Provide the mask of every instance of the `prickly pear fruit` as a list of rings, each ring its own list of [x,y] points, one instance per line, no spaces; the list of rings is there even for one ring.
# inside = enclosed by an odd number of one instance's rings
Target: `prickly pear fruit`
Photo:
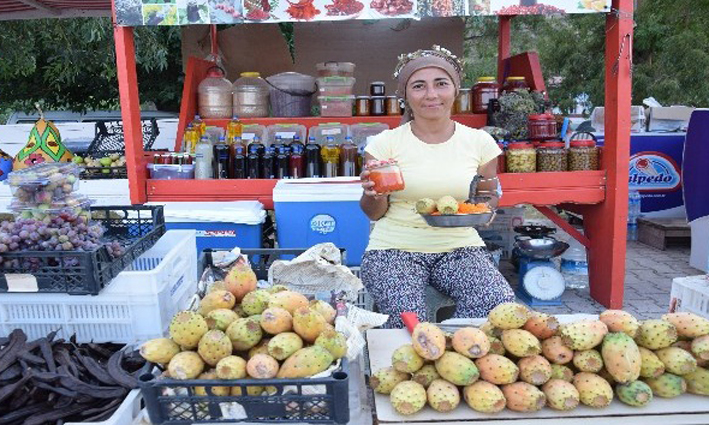
[[[601,353],[594,349],[579,351],[575,352],[572,361],[573,365],[581,372],[598,373],[603,367],[603,359]]]
[[[525,382],[516,382],[502,387],[502,391],[507,401],[507,408],[514,411],[523,412],[535,412],[540,410],[546,405],[546,395],[536,387]]]
[[[469,385],[476,381],[479,377],[479,372],[476,366],[472,360],[455,352],[445,352],[435,363],[436,370],[442,378],[456,385],[464,386]]]
[[[218,378],[227,380],[242,379],[246,377],[246,362],[242,357],[231,355],[220,360],[215,367],[215,371]]]
[[[568,381],[557,379],[551,379],[542,386],[542,390],[546,397],[547,405],[554,410],[563,411],[569,411],[575,409],[578,405],[580,401],[580,394],[574,385]]]
[[[264,387],[262,386],[248,386],[247,385],[246,390],[247,395],[252,396],[258,396],[262,395],[264,391]],[[241,387],[236,386],[231,388],[231,395],[234,396],[240,396],[242,395],[242,391]]]
[[[205,320],[200,314],[192,311],[179,311],[172,319],[169,329],[169,333],[172,340],[185,349],[191,349],[196,348],[201,338],[209,329]]]
[[[425,364],[422,368],[415,372],[411,378],[411,380],[419,383],[426,388],[436,379],[440,378],[440,376],[436,370],[435,365],[431,364]]]
[[[551,368],[552,372],[551,379],[560,379],[569,383],[573,381],[574,372],[568,367],[564,365],[551,364]]]
[[[404,415],[410,415],[415,413],[422,409],[425,405],[427,400],[426,390],[418,383],[411,381],[403,381],[396,385],[392,390],[390,394],[390,401],[397,413]]]
[[[697,361],[691,353],[676,347],[670,347],[658,350],[655,353],[665,366],[666,371],[673,374],[681,376],[694,371],[697,367]]]
[[[245,313],[250,316],[260,314],[268,307],[269,302],[271,294],[267,291],[262,289],[258,289],[248,293],[244,296],[241,302],[241,306]]]
[[[299,293],[291,291],[283,291],[271,294],[268,308],[278,307],[288,311],[292,316],[296,309],[303,307],[308,307],[309,303],[307,298],[303,295]]]
[[[309,305],[312,310],[316,311],[322,315],[326,322],[330,324],[334,324],[337,313],[335,309],[328,303],[322,300],[312,300]]]
[[[407,373],[413,373],[420,369],[423,366],[424,362],[423,358],[418,354],[411,344],[405,344],[395,350],[392,356],[392,366],[399,371]]]
[[[563,344],[575,351],[587,350],[593,348],[601,343],[604,337],[609,332],[607,327],[602,321],[585,320],[580,321],[560,326],[559,334],[562,338]]]
[[[709,360],[709,335],[705,335],[694,339],[691,344],[691,350],[694,355],[698,358],[702,360]]]
[[[314,345],[314,346],[303,348],[299,350],[284,361],[277,375],[278,378],[299,378],[308,377],[324,371],[328,368],[333,361],[332,355],[327,350],[320,346]]]
[[[538,355],[521,358],[518,362],[519,374],[519,378],[523,381],[536,386],[542,385],[550,379],[552,373],[551,366],[547,359],[539,355]]]
[[[323,317],[317,312],[307,307],[299,307],[293,314],[293,329],[305,342],[313,343],[325,328],[327,323]]]
[[[238,319],[230,324],[226,331],[226,335],[228,336],[232,343],[234,350],[239,351],[247,350],[258,344],[263,335],[259,323],[251,318],[241,318],[243,319]]]
[[[644,378],[656,378],[665,373],[665,365],[654,352],[643,347],[639,347],[639,351],[641,356],[641,365],[640,376]]]
[[[247,317],[248,316],[244,311],[240,304],[238,304],[234,306],[235,307],[231,310],[235,313],[241,318]]]
[[[453,334],[452,341],[452,347],[458,353],[470,358],[479,358],[484,356],[490,351],[490,342],[487,335],[480,329],[469,327],[459,329]]]
[[[277,307],[270,307],[263,311],[261,315],[260,324],[264,331],[270,334],[274,335],[292,330],[292,315],[287,310]]]
[[[226,396],[230,395],[230,387],[226,386],[212,387],[195,386],[194,391],[195,395],[200,396],[214,395],[215,396]],[[203,380],[215,380],[218,378],[214,370],[210,370],[202,373],[198,376],[198,379]]]
[[[422,198],[417,201],[415,205],[416,212],[419,214],[429,215],[436,211],[436,203],[433,199],[429,198]]]
[[[607,381],[596,374],[584,372],[579,372],[574,377],[573,384],[579,393],[581,403],[589,407],[600,408],[608,406],[611,402],[613,398],[613,391],[611,386]]]
[[[204,316],[207,316],[209,312],[218,309],[232,309],[237,301],[231,292],[224,290],[216,290],[208,293],[202,299],[199,304],[198,313]]]
[[[436,201],[436,208],[440,214],[445,215],[452,215],[458,213],[458,202],[451,196],[447,195],[440,198]]]
[[[181,351],[179,345],[170,339],[168,338],[156,338],[158,339],[153,339],[146,342],[141,346],[140,351],[141,356],[146,360],[150,362],[162,364],[168,364],[172,357]]]
[[[232,344],[228,336],[222,331],[214,329],[216,330],[210,330],[203,335],[199,342],[197,351],[207,365],[214,366],[223,358],[232,354]]]
[[[621,332],[611,332],[606,335],[604,339],[601,351],[605,368],[617,383],[624,384],[637,380],[639,378],[642,365],[642,358],[638,347],[634,340],[626,334]]]
[[[612,375],[608,372],[606,368],[604,367],[596,374],[598,375],[605,380],[612,386],[616,384],[616,382]]]
[[[240,318],[238,314],[232,310],[228,309],[216,309],[209,312],[205,318],[207,324],[210,329],[217,329],[223,331],[225,331],[232,322]]]
[[[674,313],[669,313],[662,316],[662,320],[672,323],[676,327],[679,337],[694,338],[709,334],[709,320],[694,313],[688,312],[676,312]]]
[[[429,360],[435,360],[441,357],[445,351],[446,341],[444,333],[436,326],[430,323],[419,323],[415,328],[412,334],[412,340],[413,346],[417,353],[423,358]]]
[[[184,352],[177,353],[169,362],[167,370],[170,377],[174,379],[183,380],[193,379],[199,376],[203,371],[205,366],[204,362],[198,353],[190,351],[182,351]]]
[[[683,376],[687,384],[687,392],[694,394],[700,395],[709,396],[709,370],[701,367],[697,367],[694,372],[689,373]]]
[[[275,377],[278,373],[279,365],[276,359],[266,354],[258,354],[248,360],[246,367],[247,374],[251,377],[257,379],[267,379]]]
[[[408,380],[410,376],[408,373],[400,372],[392,367],[388,367],[379,370],[370,377],[370,387],[376,392],[382,394],[389,394],[398,383]]]
[[[253,347],[249,349],[246,358],[249,359],[253,357],[258,354],[269,354],[268,349],[268,345],[270,342],[270,338],[264,338]]]
[[[224,279],[226,290],[232,293],[235,297],[237,302],[241,302],[246,294],[256,289],[257,282],[257,278],[248,261],[244,256],[239,256],[230,269]]]
[[[607,325],[609,332],[623,332],[632,338],[636,337],[640,325],[638,320],[631,314],[622,310],[606,310],[599,315],[599,320]]]
[[[501,336],[502,332],[503,329],[498,328],[493,325],[490,321],[486,321],[481,326],[480,324],[479,329],[485,333],[489,337],[494,337],[498,338]]]
[[[489,354],[479,359],[475,359],[475,363],[478,368],[481,378],[486,381],[496,385],[511,384],[517,380],[519,373],[519,369],[516,364],[506,357],[494,354]]]
[[[470,408],[481,413],[496,413],[502,411],[505,407],[507,403],[506,399],[501,389],[497,386],[491,383],[484,381],[478,381],[463,388],[463,393],[464,399]]]
[[[670,373],[666,373],[656,378],[647,378],[643,381],[652,389],[654,395],[665,398],[673,398],[683,394],[687,391],[687,384],[684,378]]]
[[[427,389],[427,400],[429,405],[435,410],[439,412],[447,412],[456,408],[460,401],[460,393],[457,387],[453,384],[443,379],[435,379]]]
[[[557,332],[559,325],[558,320],[553,316],[543,313],[533,311],[525,324],[524,323],[523,329],[531,333],[540,340],[546,339],[552,336]]]
[[[638,345],[652,350],[656,350],[670,346],[678,339],[678,335],[676,327],[668,321],[652,319],[643,321],[642,321],[637,335],[635,339]]]
[[[280,361],[284,360],[297,351],[303,348],[303,341],[296,333],[290,332],[286,332],[274,336],[269,342],[267,346],[267,354]]]
[[[640,407],[647,405],[652,400],[653,396],[652,389],[647,384],[642,381],[633,381],[625,384],[618,384],[615,389],[618,399],[622,402],[631,406]]]
[[[507,353],[502,342],[498,337],[490,336],[488,334],[488,339],[490,343],[490,349],[488,353],[495,354],[497,354],[503,356]]]
[[[562,338],[559,336],[553,336],[541,342],[542,354],[553,364],[558,364],[560,365],[569,363],[573,358],[575,352],[564,344]]]
[[[278,284],[280,285],[274,285],[265,289],[271,294],[273,294],[279,292],[287,291],[289,290],[287,286]]]
[[[332,355],[335,360],[344,357],[347,353],[348,346],[346,337],[341,333],[331,329],[327,329],[320,334],[315,341],[315,345],[319,345],[327,349]]]
[[[219,290],[226,290],[226,286],[224,281],[222,280],[219,280],[215,281],[208,287],[207,292],[209,292]]]
[[[488,321],[495,327],[502,329],[514,329],[521,328],[529,320],[531,313],[529,309],[524,305],[516,303],[502,303],[495,307],[488,315]]]
[[[504,346],[507,352],[517,357],[526,357],[540,354],[542,352],[541,343],[534,335],[527,331],[522,329],[509,329],[503,331],[501,339]]]

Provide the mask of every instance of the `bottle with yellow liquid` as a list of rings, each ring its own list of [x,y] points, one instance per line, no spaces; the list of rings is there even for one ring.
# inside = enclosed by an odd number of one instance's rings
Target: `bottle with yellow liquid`
[[[229,144],[233,143],[234,139],[238,137],[240,138],[242,135],[243,126],[239,119],[237,115],[233,115],[232,119],[228,122],[227,128],[226,139]]]
[[[338,175],[338,171],[340,155],[340,148],[333,136],[328,136],[325,143],[322,147],[321,152],[323,163],[323,177],[335,177]]]
[[[205,121],[201,119],[199,115],[195,115],[195,117],[191,124],[195,130],[197,130],[198,134],[200,138],[205,135],[206,131],[206,125]]]
[[[184,152],[190,153],[194,153],[197,144],[200,138],[198,131],[192,126],[193,125],[189,123],[184,133],[182,147]]]

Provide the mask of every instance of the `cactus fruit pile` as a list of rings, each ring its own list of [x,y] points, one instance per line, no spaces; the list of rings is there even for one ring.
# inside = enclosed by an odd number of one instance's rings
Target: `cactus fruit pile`
[[[446,195],[435,201],[429,198],[423,198],[418,200],[415,205],[416,212],[423,215],[445,215],[468,214],[477,214],[490,212],[490,207],[484,203],[479,203],[475,204],[457,200],[451,196]]]
[[[473,410],[484,413],[496,413],[506,409],[522,412],[534,412],[546,407],[561,411],[570,411],[580,404],[595,408],[607,407],[615,398],[628,405],[642,408],[655,397],[672,398],[687,393],[709,396],[709,320],[692,313],[684,312],[664,314],[660,319],[640,321],[627,312],[620,310],[608,310],[600,314],[599,319],[562,324],[553,316],[529,310],[525,305],[505,302],[492,310],[481,327],[463,327],[448,335],[431,323],[418,323],[412,334],[412,343],[401,346],[392,355],[392,366],[378,370],[370,377],[370,384],[376,393],[388,394],[393,408],[402,415],[415,414],[427,404],[437,411],[446,412],[454,409],[463,401]]]
[[[337,311],[329,304],[321,300],[310,301],[303,295],[281,286],[276,286],[266,289],[256,289],[256,277],[247,262],[239,260],[230,270],[224,280],[215,283],[201,300],[197,311],[181,311],[174,316],[169,327],[169,338],[152,339],[141,346],[140,353],[146,360],[166,367],[165,377],[181,380],[202,379],[232,380],[237,379],[304,378],[313,376],[328,369],[334,361],[347,355],[346,337],[333,329]],[[240,395],[240,387],[225,387],[211,387],[212,395]]]

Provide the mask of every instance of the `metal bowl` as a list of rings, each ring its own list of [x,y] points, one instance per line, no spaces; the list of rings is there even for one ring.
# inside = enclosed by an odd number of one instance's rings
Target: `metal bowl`
[[[467,214],[445,215],[422,215],[427,224],[433,227],[476,227],[485,225],[490,221],[493,216],[494,212],[489,212],[487,213]]]
[[[539,259],[537,260],[549,259],[560,255],[569,248],[569,244],[552,238],[533,238],[529,239],[520,239],[515,242],[514,246],[518,251],[521,256],[531,259]]]

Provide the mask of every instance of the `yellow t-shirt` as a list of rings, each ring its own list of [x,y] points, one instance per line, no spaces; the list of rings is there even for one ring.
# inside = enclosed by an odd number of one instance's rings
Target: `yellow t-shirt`
[[[425,143],[413,134],[409,123],[393,129],[385,131],[372,138],[365,151],[380,161],[391,158],[398,161],[405,183],[405,190],[391,193],[389,208],[385,215],[377,221],[371,233],[367,250],[396,249],[412,252],[441,253],[468,246],[485,246],[475,228],[438,228],[429,226],[415,210],[415,202],[422,198],[436,199],[449,194],[460,201],[468,198],[470,183],[480,167],[502,153],[495,141],[488,133],[456,123],[453,136],[444,143],[436,144]]]

